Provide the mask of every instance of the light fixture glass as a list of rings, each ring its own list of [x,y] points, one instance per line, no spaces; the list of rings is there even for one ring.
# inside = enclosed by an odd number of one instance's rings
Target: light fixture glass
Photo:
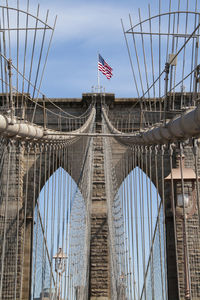
[[[67,256],[63,253],[62,248],[59,248],[59,250],[57,254],[53,257],[55,260],[55,271],[59,273],[63,273],[65,270],[66,266],[66,262]]]
[[[179,207],[183,207],[184,205],[186,209],[189,205],[189,195],[188,193],[184,193],[184,198],[182,194],[183,193],[177,195],[177,206]]]

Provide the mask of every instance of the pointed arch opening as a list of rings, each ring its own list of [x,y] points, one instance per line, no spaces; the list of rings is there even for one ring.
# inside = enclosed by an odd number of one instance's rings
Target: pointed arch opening
[[[118,191],[112,204],[113,222],[113,244],[115,251],[116,263],[113,264],[116,274],[119,274],[118,279],[118,286],[123,290],[128,299],[167,299],[167,281],[165,233],[164,209],[162,200],[157,187],[153,183],[151,174],[149,178],[149,176],[136,166],[126,177],[120,186]]]
[[[69,174],[61,167],[52,174],[43,187],[40,193],[35,206],[33,232],[32,242],[33,246],[32,255],[32,299],[43,299],[40,297],[48,297],[57,299],[58,295],[63,299],[69,298],[74,299],[77,289],[81,286],[85,286],[87,274],[86,269],[86,256],[88,249],[87,203],[85,201],[78,186]],[[62,254],[60,259],[58,253]]]

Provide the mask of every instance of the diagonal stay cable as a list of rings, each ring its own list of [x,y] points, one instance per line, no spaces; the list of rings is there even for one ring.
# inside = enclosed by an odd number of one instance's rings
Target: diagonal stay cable
[[[77,117],[77,116],[72,115],[63,110],[62,108],[57,105],[49,98],[45,98],[45,100],[46,100],[51,103],[51,104],[62,112],[69,117],[76,119],[78,119],[84,115],[85,115],[86,112],[85,112],[81,115]],[[24,78],[29,84],[30,82],[30,86],[34,88],[34,85],[24,76],[23,75],[12,63],[11,66],[22,78]],[[6,62],[10,62],[9,61],[4,54],[0,53],[0,56],[4,59],[5,59]],[[35,87],[35,91],[36,91],[42,95],[43,95],[41,91]],[[35,102],[31,97],[27,97],[32,101]],[[8,86],[8,83],[4,82],[6,83],[6,86]],[[38,103],[37,105],[39,105]]]
[[[62,116],[54,111],[45,107],[45,110],[45,111],[50,113],[60,118],[61,117],[67,120],[70,119],[76,119],[87,118],[93,106],[92,102],[90,105],[85,112],[84,112],[79,116],[75,116],[70,114],[63,110],[57,105],[54,102],[47,98],[44,99],[47,100],[59,110],[67,116],[62,115]],[[33,99],[29,96],[30,95],[24,94],[25,98],[34,103],[36,103],[34,99]],[[7,87],[8,85],[8,83],[2,78],[0,78],[0,82],[1,80]],[[44,109],[44,106],[40,104],[37,101],[37,106],[41,108],[42,109]],[[13,89],[16,93],[18,92],[16,88],[14,86]]]

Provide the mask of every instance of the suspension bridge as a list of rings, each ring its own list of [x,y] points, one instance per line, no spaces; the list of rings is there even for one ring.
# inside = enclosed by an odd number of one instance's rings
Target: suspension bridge
[[[132,98],[116,98],[114,94],[101,91],[82,94],[82,99],[58,98],[48,98],[41,91],[41,85],[56,24],[56,18],[51,25],[47,13],[44,19],[40,17],[40,6],[32,13],[29,1],[22,7],[19,0],[12,7],[6,0],[4,5],[0,5],[0,77],[1,84],[0,105],[0,273],[0,299],[5,300],[49,299],[54,300],[109,300],[200,300],[200,229],[199,181],[200,161],[199,144],[200,128],[199,85],[200,81],[199,42],[200,15],[197,1],[181,0],[165,2],[158,1],[158,12],[153,15],[149,4],[147,18],[142,19],[139,9],[139,23],[134,24],[129,15],[130,26],[126,29],[122,20],[122,27],[130,61],[136,95]]]

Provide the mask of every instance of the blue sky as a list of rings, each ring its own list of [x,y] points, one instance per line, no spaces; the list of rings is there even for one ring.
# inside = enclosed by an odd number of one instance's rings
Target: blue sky
[[[82,93],[91,91],[92,86],[97,85],[97,57],[99,52],[107,62],[113,69],[113,78],[109,80],[101,74],[101,84],[107,92],[115,93],[116,97],[137,97],[137,94],[133,78],[125,41],[121,24],[121,19],[123,19],[125,30],[130,29],[129,14],[131,15],[133,25],[139,23],[138,8],[141,8],[141,17],[143,20],[148,18],[148,2],[151,6],[151,15],[157,15],[159,11],[159,0],[142,0],[138,1],[132,0],[103,0],[99,1],[95,0],[30,0],[30,11],[36,16],[37,5],[40,1],[40,13],[39,17],[44,21],[47,8],[50,11],[48,24],[53,25],[55,16],[58,16],[57,24],[49,56],[41,90],[47,97],[81,97]],[[143,51],[141,45],[141,36],[137,35],[136,39],[141,69],[142,84],[140,81],[135,54],[133,54],[133,42],[129,34],[131,50],[136,77],[140,97],[148,87],[146,80],[147,73],[150,81],[153,82],[152,74],[150,42],[148,34],[144,37],[145,41],[145,50],[147,58],[147,68],[144,67]],[[177,11],[179,0],[160,0],[161,2],[161,12],[169,11],[169,3],[171,2],[171,10]],[[21,74],[25,68],[27,74],[31,68],[27,67],[31,60],[31,56],[26,55],[26,68],[23,67],[23,56],[25,52],[24,42],[19,43],[21,47],[20,56],[21,57],[20,68]],[[156,36],[153,42],[154,53],[155,75],[157,77],[159,73],[158,62],[158,40]],[[188,10],[194,10],[197,0],[180,0],[181,6],[179,10],[185,11],[188,3]],[[166,62],[166,52],[164,48],[168,45],[166,39],[163,38],[162,42],[161,59],[161,71],[163,70]],[[161,31],[168,32],[169,17],[167,16],[162,18]],[[180,70],[182,63],[191,57],[191,52],[183,58],[179,55],[179,75],[183,74]],[[192,32],[194,28],[194,15],[188,22],[191,26],[186,30]],[[156,21],[152,21],[152,30],[158,32],[158,17]],[[183,15],[181,20],[182,24],[179,31],[184,31],[185,16]],[[27,0],[19,0],[21,8],[25,9]],[[11,39],[12,48],[16,49],[16,36]],[[16,16],[12,16],[10,11],[10,18],[14,26],[16,26]],[[40,44],[37,44],[37,52],[33,58],[39,58]],[[9,6],[16,6],[17,0],[9,0]],[[149,21],[143,25],[143,29],[149,31]],[[11,55],[14,65],[16,65],[14,51],[13,49]],[[17,75],[13,74],[14,87],[15,88]],[[173,29],[173,18],[170,19],[171,32]],[[21,33],[22,39],[25,39],[25,30]],[[178,50],[183,43],[184,38],[179,43]],[[173,52],[171,44],[173,39],[170,40],[170,51]],[[28,36],[33,39],[33,30]],[[25,27],[25,18],[22,18],[22,23]],[[1,0],[5,6],[7,0]],[[32,44],[30,43],[29,51],[32,49]],[[190,70],[186,70],[184,74],[188,74]],[[164,80],[162,77],[162,86],[164,86]],[[30,80],[34,83],[33,76]],[[186,65],[191,65],[189,61]],[[26,74],[26,79],[30,75]],[[9,58],[9,52],[6,57]]]
[[[157,15],[159,10],[159,0],[142,0],[138,1],[134,0],[55,0],[40,0],[42,10],[43,9],[49,8],[51,17],[58,15],[58,20],[46,71],[46,76],[43,82],[43,91],[50,97],[81,97],[82,93],[91,91],[91,87],[97,84],[97,53],[99,52],[110,65],[113,69],[113,78],[109,81],[105,76],[101,75],[101,84],[107,92],[115,93],[116,97],[132,97],[137,96],[130,65],[120,19],[122,18],[125,26],[126,31],[130,28],[129,17],[131,13],[133,25],[137,24],[139,19],[138,14],[138,8],[141,8],[141,18],[144,19],[148,18],[148,5],[150,2],[151,8],[151,15]],[[172,10],[178,10],[178,0],[169,1],[161,0],[161,12],[168,12],[170,4]],[[180,0],[180,10],[186,10],[187,6],[189,10],[195,10],[196,0]],[[163,19],[162,28],[168,29],[168,19]],[[152,30],[158,30],[156,24]],[[150,72],[150,61],[148,67],[148,72]],[[161,64],[163,69],[166,61]],[[141,49],[140,54],[143,54]],[[193,20],[191,22],[193,27]]]
[[[42,87],[43,92],[49,97],[81,97],[82,93],[91,91],[91,87],[97,84],[97,56],[98,50],[113,69],[113,78],[109,81],[105,76],[101,75],[101,85],[105,87],[106,92],[110,92],[114,93],[119,97],[131,97],[135,94],[135,90],[132,77],[128,56],[124,39],[120,19],[123,18],[124,22],[128,21],[128,15],[130,12],[135,20],[134,16],[139,6],[147,12],[147,8],[148,2],[143,0],[139,2],[126,0],[122,1],[114,0],[89,1],[91,0],[81,1],[74,0],[72,1],[60,0],[54,1],[40,0],[42,11],[49,7],[50,13],[50,20],[53,20],[53,16],[58,15],[58,20],[50,54]]]

